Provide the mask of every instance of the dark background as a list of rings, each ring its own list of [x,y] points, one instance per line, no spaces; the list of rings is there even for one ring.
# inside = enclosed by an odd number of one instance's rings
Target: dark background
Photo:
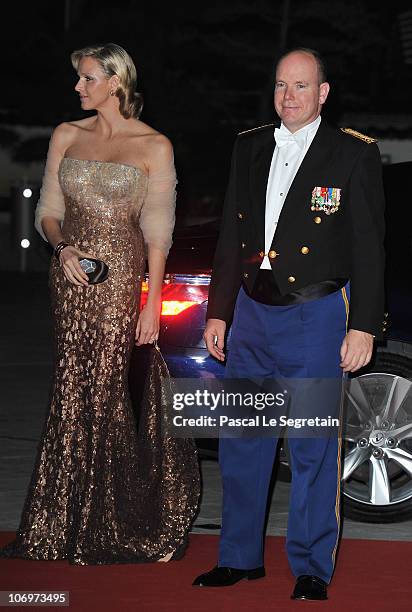
[[[209,1],[205,3],[187,0],[162,4],[152,1],[45,0],[26,4],[15,3],[8,7],[10,16],[2,27],[2,94],[0,104],[0,146],[12,147],[14,159],[27,163],[46,158],[47,138],[19,140],[4,125],[17,124],[55,126],[63,120],[77,119],[83,116],[74,87],[77,78],[70,61],[70,51],[97,42],[114,42],[124,47],[136,62],[139,80],[138,88],[144,95],[145,104],[142,119],[170,137],[173,142],[179,179],[178,221],[193,209],[201,213],[219,212],[226,183],[231,150],[236,132],[274,120],[272,100],[275,61],[280,51],[292,46],[315,47],[326,56],[332,90],[323,114],[331,123],[340,124],[344,113],[369,113],[391,115],[410,113],[412,93],[412,26],[406,34],[400,15],[411,8],[410,1],[386,1],[380,9],[375,0],[257,0]],[[386,122],[386,136],[412,136],[412,125],[406,126],[400,134]]]

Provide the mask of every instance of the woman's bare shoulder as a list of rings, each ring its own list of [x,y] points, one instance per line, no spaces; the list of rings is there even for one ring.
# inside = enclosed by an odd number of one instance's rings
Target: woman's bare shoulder
[[[144,140],[146,145],[151,147],[168,149],[172,146],[170,140],[163,134],[142,121],[138,120],[136,123],[134,134],[138,136]]]
[[[160,170],[170,166],[173,162],[174,157],[173,152],[173,147],[171,142],[167,136],[152,128],[148,125],[138,120],[134,129],[135,143],[140,151],[144,151],[145,165],[149,174]]]
[[[131,119],[130,122],[130,126],[133,135],[138,136],[144,137],[148,137],[161,134],[158,131],[139,119]]]
[[[71,144],[80,130],[89,130],[95,119],[94,117],[87,117],[87,118],[75,121],[71,121],[63,122],[56,127],[53,131],[52,138],[55,143],[61,145],[67,145]]]

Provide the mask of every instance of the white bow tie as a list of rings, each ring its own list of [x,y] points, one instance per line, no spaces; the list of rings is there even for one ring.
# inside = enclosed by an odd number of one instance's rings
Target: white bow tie
[[[286,132],[286,130],[281,128],[275,128],[274,135],[277,147],[281,147],[289,144],[296,143],[302,150],[305,146],[306,142],[307,132],[305,131],[294,134]]]

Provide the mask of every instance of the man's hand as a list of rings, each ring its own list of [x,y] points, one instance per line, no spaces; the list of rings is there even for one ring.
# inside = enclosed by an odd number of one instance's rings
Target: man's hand
[[[344,339],[342,344],[340,353],[342,360],[340,364],[344,372],[353,372],[367,365],[371,360],[373,348],[373,335],[359,330],[350,329]]]
[[[209,353],[220,361],[224,361],[225,355],[223,351],[224,345],[224,339],[226,328],[226,322],[223,320],[210,318],[207,322],[203,337]]]

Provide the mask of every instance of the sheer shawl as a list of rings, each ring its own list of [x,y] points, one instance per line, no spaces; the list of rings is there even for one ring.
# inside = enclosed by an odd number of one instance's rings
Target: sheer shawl
[[[50,141],[40,194],[35,213],[35,227],[45,241],[48,241],[42,228],[41,222],[44,217],[49,216],[58,220],[62,226],[65,213],[65,207],[64,196],[59,182],[58,173],[60,164],[64,154],[57,145],[53,134]]]
[[[161,250],[167,256],[172,243],[172,237],[175,221],[176,191],[176,173],[173,158],[161,169],[149,175],[148,188],[146,197],[141,212],[139,221],[146,245],[155,247]]]

